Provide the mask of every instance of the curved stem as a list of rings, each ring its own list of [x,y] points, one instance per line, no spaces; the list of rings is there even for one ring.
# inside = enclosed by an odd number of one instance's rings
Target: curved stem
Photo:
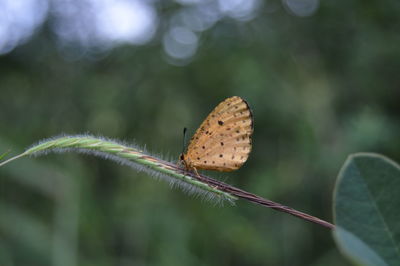
[[[176,165],[153,156],[148,155],[141,150],[121,144],[110,140],[84,135],[78,136],[64,136],[43,141],[27,150],[23,153],[0,163],[1,166],[26,155],[36,155],[45,154],[49,151],[73,151],[89,153],[109,159],[114,160],[120,163],[127,164],[141,171],[148,169],[150,174],[168,178],[173,184],[177,184],[190,192],[197,191],[206,195],[231,202],[239,198],[282,212],[295,216],[299,218],[325,227],[331,229],[336,228],[333,224],[281,204],[268,200],[256,195],[203,175],[199,175],[185,170]]]
[[[20,154],[16,156],[10,158],[2,162],[0,162],[0,167],[12,161],[27,155],[28,154],[23,153],[21,154]]]

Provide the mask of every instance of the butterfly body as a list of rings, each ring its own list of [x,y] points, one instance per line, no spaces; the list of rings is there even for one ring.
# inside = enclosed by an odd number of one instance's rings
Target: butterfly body
[[[180,160],[187,170],[213,170],[226,172],[236,170],[242,166],[248,157],[252,147],[253,119],[251,111],[246,101],[237,96],[233,96],[224,100],[208,115],[191,139],[186,152],[180,155]]]

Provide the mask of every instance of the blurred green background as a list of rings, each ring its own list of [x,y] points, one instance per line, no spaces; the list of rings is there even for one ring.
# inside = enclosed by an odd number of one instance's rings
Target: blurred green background
[[[235,95],[245,98],[253,109],[255,124],[252,155],[240,170],[230,173],[208,172],[212,176],[243,189],[332,222],[332,195],[335,179],[342,164],[350,153],[362,151],[380,152],[400,162],[400,74],[400,2],[395,1],[239,0],[202,1],[198,0],[163,1],[117,0],[112,1],[2,0],[0,4],[0,154],[10,149],[14,155],[42,139],[63,134],[87,133],[126,141],[144,147],[152,153],[175,162],[182,148],[182,127],[188,127],[191,135],[208,113],[224,98]],[[66,153],[21,159],[0,168],[0,265],[329,265],[350,265],[334,245],[330,230],[241,200],[235,206],[216,206],[187,195],[130,168],[92,156]]]

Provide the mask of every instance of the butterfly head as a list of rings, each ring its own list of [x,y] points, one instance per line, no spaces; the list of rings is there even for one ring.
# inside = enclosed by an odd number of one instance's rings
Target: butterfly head
[[[187,170],[191,169],[193,168],[191,164],[188,160],[185,155],[185,153],[181,153],[179,157],[179,163]]]
[[[185,154],[183,153],[181,153],[179,157],[179,161],[182,165],[186,167],[187,164],[185,158]]]
[[[180,162],[181,162],[185,161],[185,158],[184,153],[181,153],[179,157]]]

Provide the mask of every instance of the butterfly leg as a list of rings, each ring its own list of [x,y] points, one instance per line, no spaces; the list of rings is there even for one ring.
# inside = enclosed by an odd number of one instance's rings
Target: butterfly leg
[[[195,174],[199,180],[203,181],[204,179],[205,178],[201,177],[196,168],[196,167],[193,166],[187,163],[185,160],[181,159],[180,162],[181,163],[183,164],[185,171],[191,172]]]
[[[196,168],[195,167],[191,168],[193,169],[193,171],[197,176],[199,180],[204,182],[208,184],[210,186],[215,189],[218,189],[218,187],[210,184],[206,181],[208,180],[200,176]]]
[[[195,173],[197,177],[200,181],[204,181],[205,179],[199,175],[199,174],[196,168],[194,167],[192,167],[193,172]]]
[[[202,179],[202,178],[199,174],[196,168],[194,166],[193,168],[194,172],[201,181]]]

